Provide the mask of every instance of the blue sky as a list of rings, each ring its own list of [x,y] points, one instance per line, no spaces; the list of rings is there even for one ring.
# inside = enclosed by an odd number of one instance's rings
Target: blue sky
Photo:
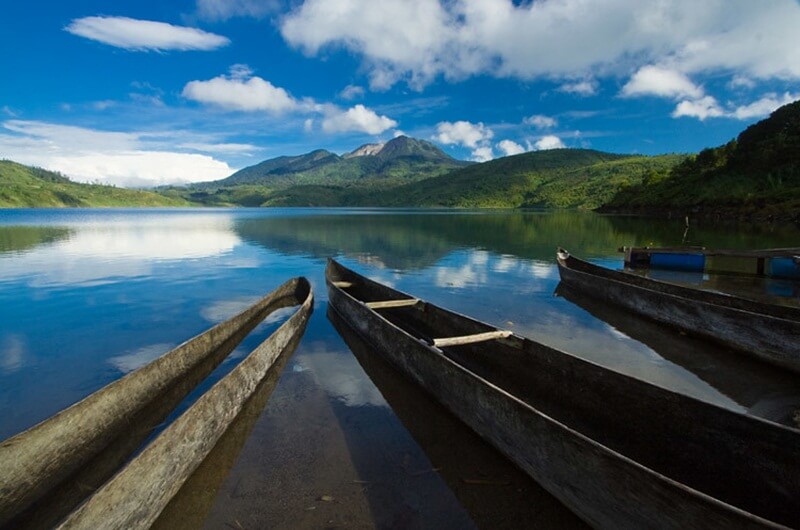
[[[779,106],[800,98],[800,3],[796,0],[543,0],[292,0],[76,1],[6,4],[0,26],[0,68],[0,157],[57,170],[77,180],[142,185],[214,180],[267,158],[304,153],[321,147],[341,154],[365,143],[385,141],[399,134],[431,140],[457,159],[485,160],[524,151],[567,146],[625,153],[693,152],[726,142]]]

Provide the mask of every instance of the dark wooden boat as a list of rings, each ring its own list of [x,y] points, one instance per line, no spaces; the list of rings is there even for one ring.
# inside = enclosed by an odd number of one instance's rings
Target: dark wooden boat
[[[800,308],[763,303],[734,296],[675,285],[601,267],[576,258],[562,248],[556,253],[561,280],[564,284],[585,294],[622,307],[655,320],[718,342],[772,364],[800,373]]]
[[[618,250],[624,253],[624,263],[632,268],[650,268],[713,273],[718,274],[743,274],[779,278],[800,279],[800,248],[788,248],[753,250],[712,249],[694,246],[664,247],[647,247],[622,247]]]
[[[594,317],[634,340],[647,346],[654,352],[671,363],[684,369],[716,390],[752,415],[795,428],[800,428],[800,375],[793,373],[746,356],[739,356],[729,348],[692,335],[676,333],[669,327],[620,307],[586,295],[561,283],[557,287],[554,294],[585,310]],[[737,355],[736,362],[731,362],[731,355]]]
[[[414,383],[402,374],[356,332],[329,306],[327,313],[329,319],[360,365],[401,422],[427,456],[432,466],[468,513],[471,520],[479,529],[506,530],[518,530],[524,520],[529,528],[554,528],[560,530],[585,530],[588,526],[523,471],[516,466],[425,392],[420,392]],[[399,456],[389,454],[389,460]]]
[[[164,508],[211,451],[266,376],[272,366],[281,355],[293,350],[303,333],[313,308],[313,296],[310,284],[304,277],[285,283],[277,292],[284,298],[300,305],[291,317],[257,347],[229,373],[204,394],[185,412],[150,443],[147,447],[60,524],[57,528],[110,528],[117,529],[150,528]]]
[[[106,479],[137,445],[148,434],[135,426],[145,419],[163,417],[162,402],[176,404],[190,389],[185,382],[197,383],[218,364],[236,344],[271,313],[283,307],[305,304],[296,312],[302,316],[293,320],[291,333],[301,335],[310,309],[306,308],[312,295],[308,281],[301,277],[287,282],[242,312],[184,343],[145,366],[106,386],[54,416],[0,444],[0,527],[28,510],[41,511],[34,505],[57,491],[58,504],[63,505],[77,502],[73,493],[61,491],[68,482],[82,482],[84,497],[86,483]],[[94,465],[99,454],[106,460],[100,466]],[[91,471],[91,480],[86,480],[85,470]],[[134,439],[134,444],[128,443],[127,438]]]
[[[326,272],[330,304],[342,318],[395,366],[486,439],[589,524],[601,528],[769,528],[800,527],[800,431],[757,418],[736,413],[615,372],[560,351],[438,307],[368,279],[330,260]]]

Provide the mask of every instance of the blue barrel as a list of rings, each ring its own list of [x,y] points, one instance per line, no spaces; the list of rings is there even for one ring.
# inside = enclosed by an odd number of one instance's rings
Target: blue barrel
[[[793,257],[783,257],[779,258],[770,258],[767,270],[767,275],[771,277],[780,278],[800,278],[800,265],[796,264]]]
[[[703,254],[691,253],[652,253],[650,259],[650,268],[656,268],[686,271],[703,271],[705,266],[705,257]]]

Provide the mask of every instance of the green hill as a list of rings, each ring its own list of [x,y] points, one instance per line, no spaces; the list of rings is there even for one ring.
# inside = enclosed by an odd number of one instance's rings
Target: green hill
[[[725,216],[732,213],[739,215],[765,218],[800,219],[800,115],[800,101],[780,107],[768,118],[747,128],[734,140],[720,147],[707,149],[689,158],[665,175],[651,175],[640,184],[624,188],[600,210],[606,211],[648,213],[670,212],[682,215],[696,214]]]
[[[198,184],[191,187],[195,190],[222,189],[241,185],[262,186],[270,190],[284,189],[295,185],[345,185],[370,181],[380,181],[380,185],[400,184],[440,175],[470,163],[454,159],[429,142],[404,136],[400,136],[384,144],[367,144],[350,153],[340,156],[325,150],[316,150],[300,156],[284,156],[268,160],[241,170],[223,180]]]
[[[638,183],[650,173],[665,173],[686,157],[679,155],[668,155],[653,157],[622,155],[579,149],[558,149],[520,154],[462,168],[444,175],[388,188],[379,188],[360,186],[297,186],[267,194],[266,206],[423,206],[468,207],[544,207],[593,209],[613,197],[621,187]]]
[[[180,198],[171,198],[152,192],[126,189],[105,185],[81,184],[73,182],[61,174],[0,159],[0,207],[116,207],[139,206],[189,206],[188,202]]]

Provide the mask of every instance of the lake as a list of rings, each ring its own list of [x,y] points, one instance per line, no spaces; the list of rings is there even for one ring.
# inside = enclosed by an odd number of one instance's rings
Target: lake
[[[800,407],[798,380],[709,344],[558,290],[555,250],[561,245],[577,256],[613,268],[623,267],[619,245],[677,245],[684,239],[684,221],[643,219],[570,212],[337,209],[179,209],[175,210],[0,210],[0,440],[26,429],[237,312],[293,276],[307,276],[314,287],[315,309],[300,346],[268,379],[228,433],[158,521],[162,528],[321,528],[514,528],[522,521],[545,528],[582,528],[582,524],[555,500],[384,363],[367,346],[328,315],[323,266],[329,256],[374,279],[427,300],[651,382],[728,408],[786,423]],[[695,245],[741,249],[798,246],[800,229],[790,226],[704,224],[690,227],[686,240]],[[158,428],[172,420],[280,324],[285,313],[259,326]],[[788,303],[797,303],[797,285],[772,280],[754,288],[788,295]]]

